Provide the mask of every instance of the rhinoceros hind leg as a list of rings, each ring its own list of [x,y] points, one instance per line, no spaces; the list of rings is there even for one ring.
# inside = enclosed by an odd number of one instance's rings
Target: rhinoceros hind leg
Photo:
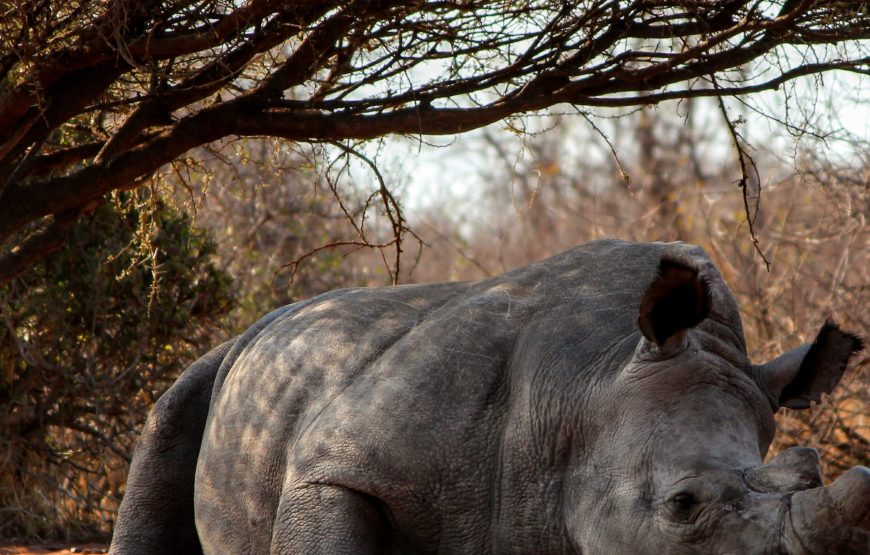
[[[222,360],[232,345],[231,341],[212,350],[188,368],[175,383],[156,403],[149,416],[136,447],[127,482],[126,491],[120,507],[110,549],[112,555],[179,554],[203,553],[195,529],[193,499],[195,470],[214,381]]]

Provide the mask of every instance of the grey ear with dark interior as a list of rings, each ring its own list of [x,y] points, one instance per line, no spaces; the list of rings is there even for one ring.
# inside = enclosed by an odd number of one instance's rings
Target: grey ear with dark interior
[[[685,262],[668,258],[662,258],[658,270],[658,275],[645,292],[639,308],[638,325],[645,338],[656,345],[661,352],[667,353],[680,351],[685,344],[685,337],[688,330],[697,325],[708,316],[712,305],[709,281],[697,267]]]
[[[812,402],[820,402],[822,393],[830,394],[840,381],[851,356],[863,348],[863,341],[854,334],[843,331],[831,321],[827,321],[821,329],[813,343],[800,346],[765,364],[753,366],[753,374],[761,389],[767,394],[774,412],[782,406],[794,409],[810,408]]]

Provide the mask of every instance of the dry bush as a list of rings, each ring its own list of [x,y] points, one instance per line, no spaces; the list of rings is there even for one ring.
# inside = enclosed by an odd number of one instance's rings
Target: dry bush
[[[0,458],[0,538],[72,539],[107,533],[112,528],[133,447],[151,406],[184,368],[212,343],[216,323],[232,304],[229,280],[213,263],[214,243],[200,231],[190,227],[189,219],[158,202],[144,202],[135,210],[117,211],[113,205],[103,205],[91,221],[79,221],[59,255],[37,265],[31,272],[0,288]],[[145,191],[134,193],[142,202]]]
[[[179,162],[174,183],[176,201],[194,214],[196,223],[210,231],[216,242],[221,267],[230,274],[239,293],[239,305],[230,317],[229,327],[240,332],[262,315],[280,306],[337,288],[390,284],[396,263],[395,234],[385,208],[388,204],[394,215],[405,217],[391,196],[385,199],[371,169],[343,151],[322,146],[296,145],[269,139],[246,139],[223,143],[197,153],[197,162]],[[370,250],[371,265],[356,262],[360,251]],[[414,242],[403,230],[398,236],[404,242]]]

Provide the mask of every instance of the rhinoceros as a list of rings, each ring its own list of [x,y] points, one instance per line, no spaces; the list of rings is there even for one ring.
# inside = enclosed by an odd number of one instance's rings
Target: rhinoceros
[[[764,464],[775,430],[774,413],[781,407],[805,409],[835,388],[861,341],[828,321],[814,340],[762,365],[749,363],[736,301],[702,248],[679,243],[640,244],[604,239],[483,281],[334,291],[273,311],[240,336],[214,349],[188,368],[152,410],[134,455],[111,546],[114,554],[400,553],[767,554],[870,553],[870,470],[859,466],[823,486],[817,451],[802,447],[787,449]]]

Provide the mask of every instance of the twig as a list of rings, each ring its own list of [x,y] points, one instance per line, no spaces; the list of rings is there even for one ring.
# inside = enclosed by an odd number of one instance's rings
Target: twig
[[[290,279],[291,284],[298,269],[302,262],[307,259],[323,250],[339,248],[345,246],[351,246],[355,247],[351,252],[364,248],[385,248],[394,244],[396,240],[394,238],[390,241],[385,243],[375,244],[365,241],[337,241],[323,245],[310,250],[298,258],[290,262],[279,267],[273,274],[273,281],[280,272],[286,268],[292,268]]]
[[[731,121],[721,95],[716,96],[719,109],[723,116],[738,155],[738,159],[741,169],[741,177],[739,181],[739,186],[741,190],[750,237],[754,247],[764,263],[769,273],[771,264],[762,251],[753,225],[757,217],[760,201],[760,191],[761,183],[759,173],[755,161],[742,145],[742,138]],[[751,166],[759,187],[758,199],[753,211],[750,206],[748,187],[750,178],[749,171],[749,166]],[[715,75],[710,74],[711,82],[716,90],[720,90]]]
[[[399,280],[403,234],[408,230],[405,224],[405,218],[397,201],[387,186],[385,180],[374,162],[356,149],[338,142],[332,142],[333,145],[343,150],[346,154],[355,156],[369,167],[375,175],[379,184],[379,193],[382,199],[386,214],[391,224],[394,240],[390,242],[395,244],[396,253],[393,270],[388,269],[391,275],[392,284],[397,285]]]
[[[609,148],[621,177],[625,183],[630,189],[631,181],[630,176],[624,168],[617,152],[614,146],[607,135],[601,130],[589,116],[587,112],[578,109],[578,113],[583,117],[592,128],[605,142]]]

